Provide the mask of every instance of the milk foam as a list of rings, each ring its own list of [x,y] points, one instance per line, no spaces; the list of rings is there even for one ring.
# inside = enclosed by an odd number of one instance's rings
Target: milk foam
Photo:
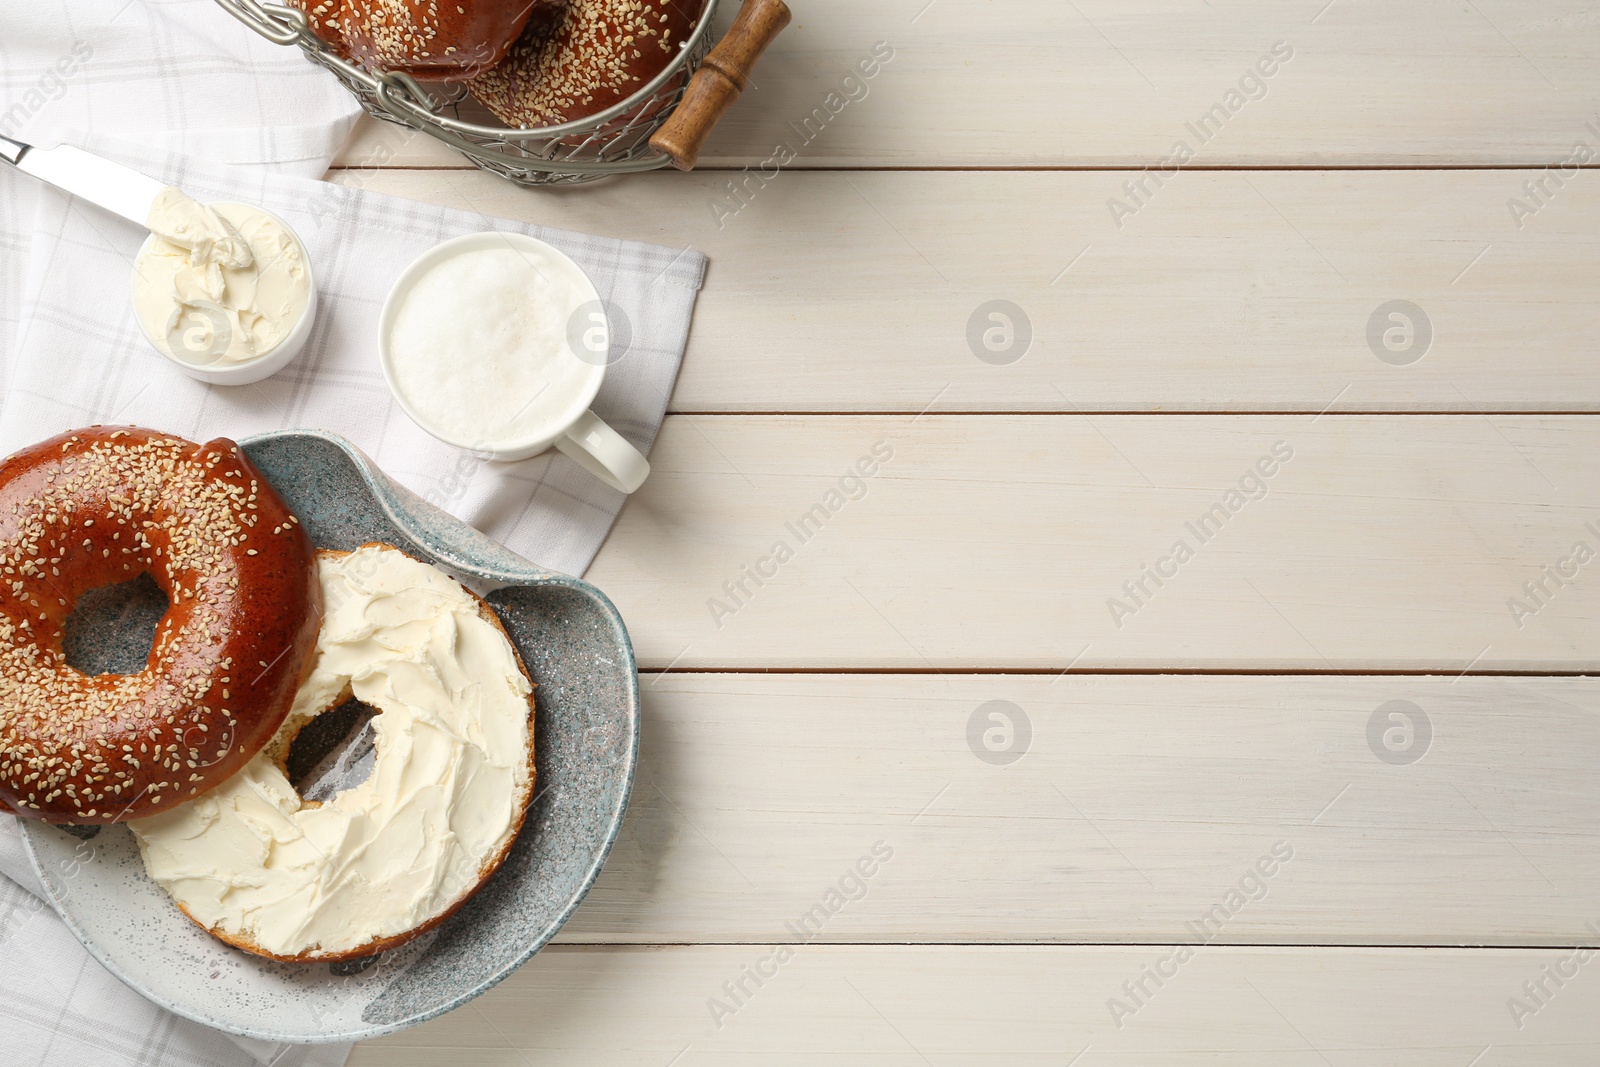
[[[457,253],[432,266],[403,294],[389,331],[390,367],[398,394],[427,427],[465,447],[481,447],[554,438],[586,408],[604,367],[578,357],[569,341],[569,326],[580,307],[592,298],[592,290],[578,268],[549,252],[507,245]]]

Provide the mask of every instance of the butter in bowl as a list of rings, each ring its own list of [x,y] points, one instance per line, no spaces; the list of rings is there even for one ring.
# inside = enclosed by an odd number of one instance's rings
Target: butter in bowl
[[[281,369],[297,355],[309,337],[316,313],[317,298],[309,258],[299,239],[285,221],[259,207],[238,203],[202,204],[170,186],[155,198],[147,224],[152,231],[136,257],[132,296],[138,324],[154,348],[191,377],[220,386],[256,383]]]
[[[181,191],[124,165],[67,144],[41,148],[0,135],[0,162],[152,231],[134,260],[133,295],[138,325],[156,350],[193,378],[213,384],[240,385],[258,382],[288,365],[308,340],[317,311],[317,296],[308,255],[292,228],[279,217],[253,205],[226,203],[203,205]]]

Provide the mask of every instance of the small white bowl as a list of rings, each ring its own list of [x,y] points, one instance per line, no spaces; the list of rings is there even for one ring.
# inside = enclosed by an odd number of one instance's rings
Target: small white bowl
[[[276,221],[294,241],[302,256],[309,287],[307,304],[299,320],[281,342],[268,351],[243,362],[214,365],[201,365],[176,357],[152,335],[141,318],[135,314],[140,329],[154,349],[165,359],[193,378],[210,384],[236,386],[252,384],[263,380],[287,366],[301,351],[310,337],[318,308],[318,296],[315,276],[305,246],[294,229],[280,217],[256,205],[238,204],[233,206],[246,207]],[[152,232],[141,247],[138,256],[142,256],[159,238]],[[230,206],[229,201],[211,206]]]

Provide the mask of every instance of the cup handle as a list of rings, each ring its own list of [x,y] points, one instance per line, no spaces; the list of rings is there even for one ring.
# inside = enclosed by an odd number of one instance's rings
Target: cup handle
[[[648,461],[639,451],[591,411],[585,411],[567,432],[554,443],[557,449],[608,485],[629,495],[640,488],[650,472]]]

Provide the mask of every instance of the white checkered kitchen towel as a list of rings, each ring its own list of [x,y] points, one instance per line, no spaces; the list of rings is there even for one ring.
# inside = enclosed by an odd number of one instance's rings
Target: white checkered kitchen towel
[[[132,163],[200,198],[256,202],[290,221],[308,247],[322,301],[317,328],[307,349],[288,369],[254,387],[222,388],[194,383],[149,350],[133,319],[128,288],[133,256],[144,235],[137,227],[0,168],[0,455],[71,427],[97,422],[139,423],[202,440],[287,427],[327,428],[351,439],[391,476],[529,558],[558,570],[582,574],[605,537],[624,499],[555,453],[514,464],[487,464],[433,440],[408,421],[388,393],[376,360],[376,316],[389,286],[405,264],[439,240],[490,228],[540,236],[577,259],[632,328],[628,353],[612,367],[594,408],[618,431],[648,452],[674,382],[705,263],[700,253],[558,232],[316,182],[355,121],[355,105],[333,79],[288,50],[262,42],[208,0],[30,0],[0,7],[0,132],[37,144],[68,142]],[[37,890],[9,815],[0,817],[0,898],[0,1030],[5,1036],[4,1063],[45,1067],[338,1066],[347,1047],[290,1048],[228,1038],[155,1009],[98,968],[34,894]]]

